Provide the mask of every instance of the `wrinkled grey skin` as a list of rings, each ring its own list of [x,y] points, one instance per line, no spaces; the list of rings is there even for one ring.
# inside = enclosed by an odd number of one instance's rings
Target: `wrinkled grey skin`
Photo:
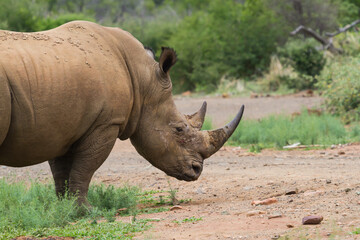
[[[143,45],[128,33],[120,29],[103,27],[93,23],[76,21],[64,25],[52,30],[38,33],[18,33],[0,30],[0,165],[18,167],[27,166],[49,161],[58,195],[63,195],[67,186],[71,193],[78,194],[80,204],[85,201],[90,181],[94,173],[107,158],[117,138],[124,140],[129,138],[139,153],[152,164],[169,175],[181,180],[192,181],[198,179],[203,167],[203,160],[217,151],[230,136],[237,126],[243,113],[243,106],[233,121],[223,128],[212,131],[200,131],[205,116],[206,102],[197,113],[189,116],[181,114],[177,109],[172,99],[169,71],[176,61],[175,51],[164,47],[158,64],[150,52],[144,49]]]

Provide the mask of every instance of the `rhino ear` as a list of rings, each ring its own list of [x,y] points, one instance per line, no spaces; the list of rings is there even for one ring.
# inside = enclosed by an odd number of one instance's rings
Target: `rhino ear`
[[[149,47],[146,46],[144,47],[148,55],[154,59],[155,59],[155,53],[153,49]]]
[[[166,47],[162,47],[162,54],[161,52],[159,63],[160,67],[164,73],[168,73],[171,67],[176,63],[177,59],[176,53],[172,48]]]

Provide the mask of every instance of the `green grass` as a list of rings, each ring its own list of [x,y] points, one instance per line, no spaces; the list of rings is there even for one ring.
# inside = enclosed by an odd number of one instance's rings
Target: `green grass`
[[[210,117],[205,117],[205,119],[202,127],[201,130],[213,130],[213,128],[212,121]]]
[[[67,196],[62,199],[58,199],[54,189],[53,184],[43,184],[36,182],[32,182],[28,184],[24,182],[13,182],[8,179],[0,179],[0,239],[10,239],[21,235],[38,237],[51,236],[88,237],[92,239],[131,239],[134,232],[143,231],[149,226],[143,221],[136,221],[132,223],[128,223],[114,222],[117,209],[122,208],[128,209],[122,214],[137,214],[136,207],[138,200],[142,193],[138,188],[126,186],[121,188],[116,188],[112,186],[96,185],[92,185],[89,190],[89,201],[92,207],[85,210],[77,205],[75,197]],[[97,222],[104,217],[107,221]]]
[[[346,128],[339,118],[326,114],[319,115],[311,114],[304,110],[299,116],[294,117],[282,115],[270,116],[260,120],[243,120],[231,137],[229,141],[230,145],[238,145],[249,146],[255,152],[261,151],[262,148],[281,148],[284,146],[298,142],[303,145],[328,145],[360,141],[360,129],[359,125],[355,125],[349,128]]]
[[[179,224],[184,223],[193,223],[203,220],[203,218],[201,217],[197,218],[193,216],[193,217],[182,219],[184,220],[178,221],[176,220],[173,222]]]

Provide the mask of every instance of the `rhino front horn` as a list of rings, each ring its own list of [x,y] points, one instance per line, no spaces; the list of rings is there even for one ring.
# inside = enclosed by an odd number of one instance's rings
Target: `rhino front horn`
[[[186,117],[191,126],[196,129],[200,130],[203,124],[205,117],[207,107],[207,103],[205,100],[202,105],[202,106],[199,111],[191,115],[186,115]]]
[[[207,132],[206,142],[207,140],[207,146],[204,152],[201,153],[204,158],[207,158],[219,150],[230,137],[237,127],[242,117],[244,110],[244,106],[243,104],[238,113],[232,121],[222,128],[217,129],[212,131],[206,131],[205,136]]]

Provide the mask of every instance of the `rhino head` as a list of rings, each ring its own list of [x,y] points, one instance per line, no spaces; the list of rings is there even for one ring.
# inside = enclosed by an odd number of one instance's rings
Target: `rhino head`
[[[185,115],[180,113],[177,109],[172,98],[172,86],[169,74],[169,70],[176,63],[176,54],[171,48],[162,48],[162,52],[158,63],[154,61],[151,71],[151,83],[147,90],[147,97],[143,99],[141,114],[137,127],[134,133],[130,138],[132,143],[138,152],[153,165],[163,171],[167,174],[180,180],[193,181],[198,179],[203,169],[203,161],[219,150],[235,130],[241,120],[245,106],[241,107],[239,112],[231,122],[222,128],[211,131],[201,131],[205,116],[207,105],[205,101],[199,111],[191,115]]]

